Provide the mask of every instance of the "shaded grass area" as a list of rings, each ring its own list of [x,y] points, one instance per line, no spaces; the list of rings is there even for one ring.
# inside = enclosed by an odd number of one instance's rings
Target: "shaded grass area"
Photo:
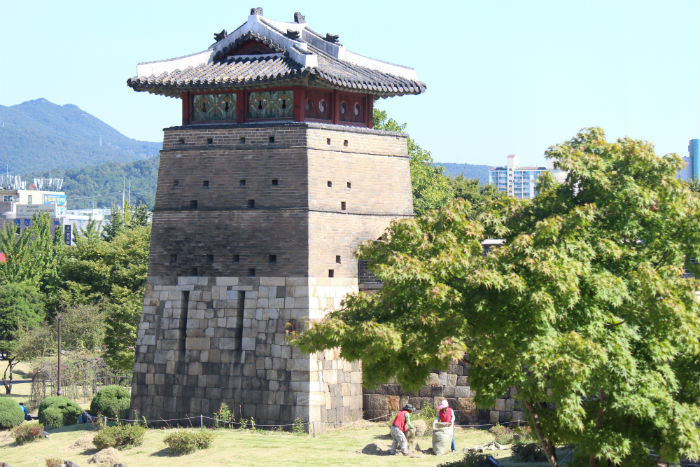
[[[165,437],[172,430],[152,429],[147,430],[143,445],[119,452],[126,465],[151,466],[180,466],[205,465],[211,467],[238,465],[255,466],[281,465],[290,466],[406,466],[435,466],[441,463],[462,459],[464,448],[492,441],[494,436],[486,431],[470,429],[456,429],[457,452],[438,457],[428,453],[432,445],[430,436],[419,438],[416,446],[421,449],[407,457],[387,455],[391,442],[386,423],[358,422],[353,425],[319,434],[315,437],[284,432],[275,432],[219,429],[214,431],[215,437],[211,448],[186,455],[174,456],[168,452],[163,441]],[[15,467],[43,465],[46,458],[59,458],[73,461],[80,465],[86,465],[89,458],[98,451],[89,442],[95,432],[89,426],[75,425],[51,431],[49,438],[21,446],[17,446],[7,432],[0,432],[0,460]],[[546,463],[519,463],[511,458],[510,450],[489,452],[508,467],[546,465]]]

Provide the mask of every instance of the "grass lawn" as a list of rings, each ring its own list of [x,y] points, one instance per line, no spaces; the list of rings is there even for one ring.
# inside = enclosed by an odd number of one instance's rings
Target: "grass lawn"
[[[119,461],[131,466],[196,466],[200,467],[233,466],[375,466],[379,465],[412,466],[435,466],[441,463],[462,459],[464,448],[494,440],[488,431],[457,428],[456,437],[458,452],[439,457],[418,451],[408,456],[388,456],[391,441],[386,423],[363,422],[319,434],[315,437],[282,432],[273,432],[238,430],[216,430],[213,444],[209,449],[182,456],[170,456],[163,441],[169,430],[148,429],[143,445],[121,451]],[[50,437],[18,447],[8,432],[0,432],[0,462],[6,462],[14,467],[31,466],[44,466],[46,458],[58,458],[75,462],[79,465],[88,465],[88,459],[98,452],[90,442],[96,432],[82,424],[50,431]],[[517,463],[512,459],[510,450],[490,452],[506,466],[545,466],[547,463]],[[425,451],[432,447],[430,436],[418,439],[417,447]]]

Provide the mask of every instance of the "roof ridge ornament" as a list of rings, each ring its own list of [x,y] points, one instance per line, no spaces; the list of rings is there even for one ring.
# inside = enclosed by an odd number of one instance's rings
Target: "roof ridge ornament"
[[[227,31],[228,30],[224,29],[222,31],[218,33],[214,33],[214,38],[216,42],[218,42],[225,38],[227,35]]]
[[[304,23],[306,23],[305,18],[306,17],[299,12],[295,12],[294,15],[294,22],[299,24]]]
[[[292,39],[296,40],[300,38],[300,34],[299,31],[292,29],[287,29],[287,31],[285,35],[291,39]]]
[[[335,35],[328,33],[327,33],[325,37],[325,40],[328,42],[335,44],[337,44],[339,40],[339,35]]]
[[[251,8],[250,13],[251,17],[252,15],[259,16],[263,16],[263,8],[261,7],[254,7],[256,8]]]

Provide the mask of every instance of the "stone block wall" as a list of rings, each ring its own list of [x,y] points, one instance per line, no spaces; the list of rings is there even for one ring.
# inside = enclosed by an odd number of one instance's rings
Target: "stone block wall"
[[[447,371],[437,371],[430,374],[424,386],[417,391],[411,392],[403,391],[400,385],[395,383],[383,384],[371,389],[364,388],[363,395],[364,419],[375,419],[380,418],[390,412],[395,412],[409,402],[418,409],[428,406],[433,406],[436,410],[439,404],[444,398],[448,401],[451,408],[455,411],[456,423],[463,425],[475,425],[503,423],[518,421],[525,421],[526,417],[519,402],[513,398],[512,390],[505,394],[502,398],[496,399],[495,406],[490,408],[477,408],[474,399],[474,394],[469,385],[468,378],[469,367],[467,363],[454,361],[449,367]]]

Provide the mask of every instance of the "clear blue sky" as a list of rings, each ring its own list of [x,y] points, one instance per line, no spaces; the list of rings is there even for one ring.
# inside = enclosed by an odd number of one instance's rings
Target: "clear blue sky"
[[[139,62],[169,58],[204,50],[213,42],[213,33],[224,28],[231,31],[245,21],[251,7],[262,6],[266,17],[291,22],[294,11],[301,11],[314,31],[339,34],[342,43],[350,50],[379,59],[414,67],[427,86],[426,94],[379,100],[378,106],[408,125],[407,131],[439,161],[502,165],[508,153],[518,154],[521,164],[541,164],[546,147],[571,138],[582,126],[602,126],[610,138],[628,136],[652,141],[660,154],[674,152],[686,156],[688,139],[700,137],[700,3],[696,0],[580,0],[416,1],[390,2],[357,0],[348,2],[257,0],[253,3],[221,1],[140,0],[102,1],[49,1],[3,2],[0,24],[0,105],[10,105],[41,97],[59,104],[74,103],[132,138],[160,142],[163,128],[180,123],[180,100],[131,91],[125,84]]]

